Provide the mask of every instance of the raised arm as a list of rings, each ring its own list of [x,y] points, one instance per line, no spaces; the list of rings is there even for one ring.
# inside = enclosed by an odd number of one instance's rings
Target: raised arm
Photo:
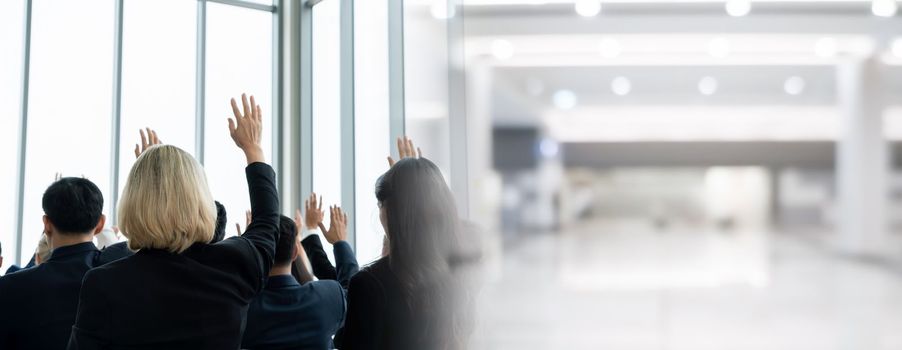
[[[318,227],[322,227],[322,221],[324,217],[324,213],[322,209],[322,197],[318,199],[316,193],[312,193],[305,202],[303,217],[298,209],[295,215],[295,222],[299,231],[304,230],[298,234],[302,237],[301,244],[311,265],[313,273],[319,280],[336,280],[337,276],[335,268],[329,260],[327,255],[317,234],[313,233]],[[326,230],[321,228],[325,235]]]
[[[228,122],[230,135],[237,146],[244,152],[247,163],[246,174],[251,206],[251,221],[241,237],[250,241],[258,253],[262,273],[260,287],[262,287],[262,279],[267,276],[272,266],[275,249],[275,242],[278,236],[279,208],[279,199],[275,182],[275,174],[272,168],[266,164],[261,144],[262,134],[262,111],[252,95],[249,103],[246,95],[242,94],[242,103],[243,109],[239,110],[235,99],[230,100],[234,115],[234,120],[230,118]]]
[[[333,250],[336,263],[337,280],[344,288],[348,288],[351,278],[359,271],[359,266],[354,253],[347,241],[347,227],[348,217],[346,213],[342,211],[340,207],[333,205],[330,209],[330,225],[329,230],[325,232],[325,237],[329,243],[333,245]]]

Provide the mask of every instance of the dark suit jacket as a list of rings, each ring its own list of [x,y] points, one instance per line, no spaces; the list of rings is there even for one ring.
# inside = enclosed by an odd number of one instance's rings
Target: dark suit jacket
[[[342,324],[346,309],[345,286],[358,269],[357,261],[349,244],[340,240],[333,247],[337,268],[338,280],[326,280],[312,281],[301,285],[290,275],[270,276],[264,291],[253,300],[248,310],[247,326],[242,343],[242,348],[251,349],[331,349],[331,338]]]
[[[237,349],[240,345],[243,315],[249,302],[262,288],[271,267],[279,228],[279,199],[275,184],[275,175],[269,164],[255,163],[247,166],[246,171],[251,201],[252,221],[242,236],[233,237],[214,244],[196,243],[184,252],[178,254],[156,249],[142,249],[132,256],[90,271],[84,278],[77,317],[69,343],[68,349],[183,349],[202,350]]]
[[[442,340],[431,336],[449,330],[426,329],[435,324],[429,320],[440,315],[434,310],[412,310],[401,286],[401,282],[390,268],[388,257],[383,257],[358,272],[351,280],[348,292],[348,310],[344,326],[337,333],[334,340],[337,349],[363,349],[420,350],[443,349]]]
[[[302,240],[301,243],[305,251],[311,266],[314,276],[321,280],[337,280],[337,272],[335,268],[329,260],[318,235],[310,235]],[[347,283],[343,283],[343,287],[347,288]]]
[[[0,349],[8,350],[19,349],[63,349],[67,344],[72,325],[75,320],[79,293],[84,275],[93,268],[132,254],[123,243],[111,246],[101,252],[91,241],[55,249],[47,261],[37,266],[24,269],[0,278],[0,338]]]

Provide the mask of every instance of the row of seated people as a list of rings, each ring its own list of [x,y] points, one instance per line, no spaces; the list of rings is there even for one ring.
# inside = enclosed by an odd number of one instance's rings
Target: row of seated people
[[[329,206],[330,224],[326,229],[322,199],[313,194],[305,201],[305,214],[297,210],[294,219],[281,215],[274,171],[265,161],[261,147],[262,113],[253,96],[241,96],[241,109],[235,99],[231,101],[234,117],[228,120],[230,135],[247,160],[246,173],[251,209],[246,215],[246,227],[237,236],[225,238],[226,210],[212,198],[202,166],[191,155],[177,147],[163,144],[154,130],[143,131],[119,204],[118,228],[127,241],[115,243],[115,233],[104,230],[103,197],[97,185],[84,178],[62,177],[49,186],[42,197],[44,232],[36,254],[25,268],[12,267],[0,280],[0,349],[462,349],[470,329],[470,297],[458,273],[461,226],[452,195],[436,165],[426,159],[408,138],[398,139],[399,160],[388,158],[389,168],[377,181],[375,193],[385,234],[382,257],[361,269],[347,240],[347,215],[337,206]],[[327,257],[316,230],[333,246],[335,266]]]

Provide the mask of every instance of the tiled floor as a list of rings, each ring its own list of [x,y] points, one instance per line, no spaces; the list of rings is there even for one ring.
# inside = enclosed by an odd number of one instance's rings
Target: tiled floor
[[[641,224],[589,222],[557,234],[535,235],[507,247],[495,264],[489,264],[488,278],[480,294],[478,324],[471,349],[651,349],[848,350],[902,349],[902,271],[893,259],[877,261],[844,257],[830,251],[815,234],[771,234],[764,232],[727,233],[680,229],[658,232]]]

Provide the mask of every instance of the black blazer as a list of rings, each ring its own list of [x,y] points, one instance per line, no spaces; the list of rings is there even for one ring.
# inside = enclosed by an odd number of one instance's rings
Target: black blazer
[[[401,287],[401,282],[390,269],[388,258],[383,257],[358,272],[351,280],[348,291],[348,310],[344,326],[335,336],[335,344],[338,349],[367,349],[420,350],[441,349],[440,340],[423,336],[430,333],[425,330],[424,319],[430,317],[426,312],[411,310]]]
[[[358,271],[358,263],[348,242],[339,241],[333,247],[337,268],[338,281],[325,279],[300,284],[290,275],[270,276],[264,290],[250,304],[247,315],[247,325],[242,342],[242,348],[251,349],[332,349],[332,337],[342,324],[346,310],[345,288],[352,275]]]
[[[300,241],[301,242],[311,266],[314,276],[321,280],[334,280],[338,279],[337,271],[329,260],[318,235],[312,234]],[[352,274],[345,276],[349,279],[341,284],[346,288],[350,278],[354,275]],[[357,264],[356,257],[354,261],[355,267]],[[353,274],[356,274],[356,269]]]
[[[124,242],[112,245],[101,251],[91,242],[87,242],[56,248],[47,261],[39,265],[23,269],[0,278],[0,349],[8,350],[19,349],[63,349],[67,344],[71,327],[75,320],[79,293],[84,275],[92,268],[131,255]]]
[[[90,271],[84,278],[76,322],[68,345],[68,349],[237,349],[240,344],[243,314],[249,302],[262,288],[271,267],[279,228],[279,199],[275,184],[275,175],[269,164],[255,163],[247,166],[246,171],[253,217],[244,234],[214,244],[196,243],[183,253],[177,254],[155,249],[142,249],[132,256]]]

